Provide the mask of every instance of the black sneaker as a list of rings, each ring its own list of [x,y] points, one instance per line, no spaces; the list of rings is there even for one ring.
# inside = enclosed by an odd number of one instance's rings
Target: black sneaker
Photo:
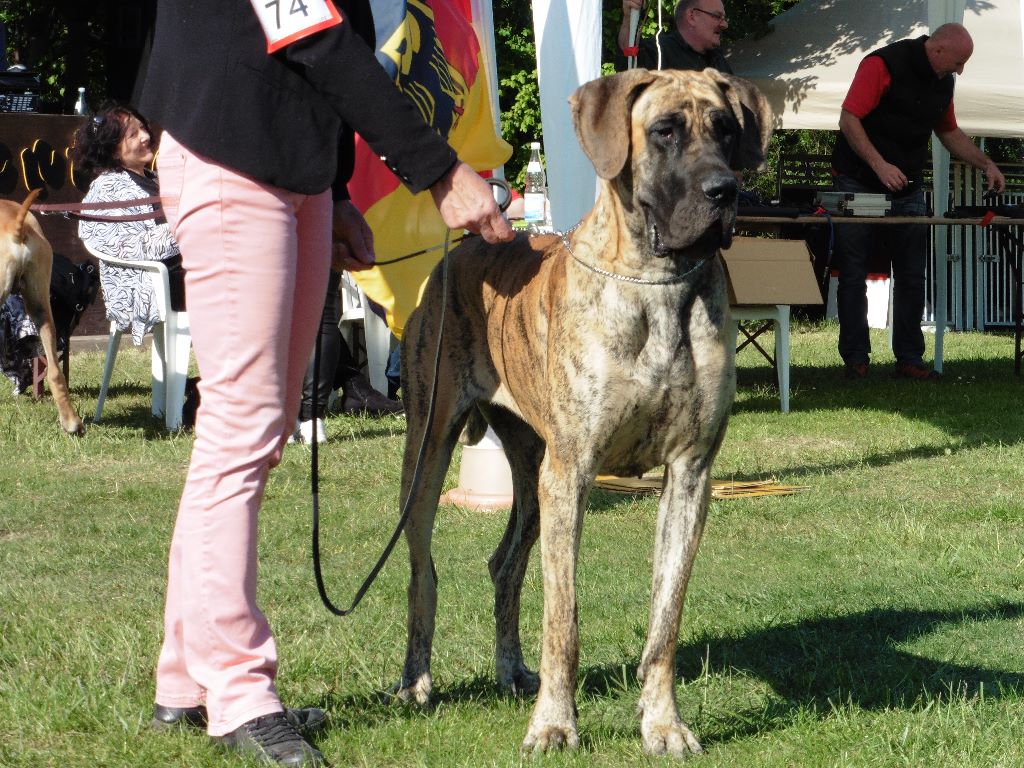
[[[176,727],[192,727],[206,730],[207,722],[207,712],[205,706],[199,706],[183,708],[172,707],[155,704],[151,725],[154,730],[164,730]],[[308,736],[322,730],[326,723],[326,714],[322,709],[316,708],[293,709],[289,708],[285,710],[285,715],[289,722],[303,734]]]
[[[154,730],[163,730],[185,726],[205,729],[207,722],[207,713],[204,706],[187,707],[183,708],[166,706],[155,704],[151,725]]]
[[[223,736],[213,737],[214,741],[227,747],[252,756],[267,765],[279,765],[294,768],[328,766],[323,754],[305,740],[284,712],[277,712],[250,720],[235,730]]]

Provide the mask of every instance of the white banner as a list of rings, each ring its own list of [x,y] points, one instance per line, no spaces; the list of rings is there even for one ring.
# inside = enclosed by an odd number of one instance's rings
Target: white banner
[[[547,168],[547,180],[554,228],[563,231],[575,225],[590,209],[594,203],[597,177],[592,165],[578,145],[570,116],[568,97],[579,85],[601,76],[601,4],[588,0],[533,0],[533,8],[543,133],[541,140]]]

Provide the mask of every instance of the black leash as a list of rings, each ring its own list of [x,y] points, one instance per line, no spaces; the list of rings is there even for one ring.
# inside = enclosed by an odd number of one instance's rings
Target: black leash
[[[402,504],[400,515],[390,539],[376,562],[357,590],[348,608],[340,609],[330,599],[326,592],[322,575],[319,536],[319,489],[317,417],[319,390],[319,369],[321,349],[321,339],[318,331],[314,352],[314,370],[317,374],[313,388],[312,414],[314,423],[311,451],[311,489],[313,513],[312,532],[312,553],[315,579],[318,592],[322,602],[329,612],[337,616],[346,616],[353,612],[379,574],[401,536],[408,518],[412,499],[416,496],[422,477],[423,459],[434,416],[447,302],[448,256],[451,245],[450,230],[446,230],[442,260],[441,280],[442,302],[433,370],[431,391],[425,425],[407,496]],[[511,193],[508,185],[502,179],[486,179],[491,185],[504,190],[505,196],[499,203],[500,210],[505,211],[511,201]],[[392,263],[438,249],[434,247],[387,262],[377,263]],[[467,236],[461,236],[454,242],[459,242]]]
[[[314,421],[314,431],[311,447],[311,488],[313,512],[312,535],[313,539],[312,552],[316,586],[321,599],[328,611],[337,616],[346,616],[353,612],[380,572],[398,541],[408,518],[411,501],[415,496],[421,481],[423,459],[434,416],[445,317],[450,229],[446,234],[442,262],[442,306],[433,371],[433,379],[425,426],[408,494],[404,502],[395,528],[387,544],[376,562],[360,586],[347,609],[340,609],[332,602],[326,592],[322,575],[319,536],[319,493],[318,448],[316,416],[318,404],[318,380],[314,383],[312,408]],[[321,341],[319,332],[314,349],[314,370],[319,371]]]

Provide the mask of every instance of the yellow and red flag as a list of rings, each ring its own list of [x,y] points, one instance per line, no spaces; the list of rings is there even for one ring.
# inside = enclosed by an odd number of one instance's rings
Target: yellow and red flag
[[[511,156],[511,147],[497,135],[484,63],[468,0],[371,0],[377,43],[377,58],[402,90],[419,108],[427,122],[441,134],[458,153],[459,158],[478,171],[488,171],[502,165]],[[362,211],[374,233],[377,258],[383,262],[443,243],[446,228],[427,191],[414,196],[403,187],[368,145],[357,137],[355,166],[350,189],[354,204]],[[418,302],[423,285],[442,254],[440,250],[354,274],[366,295],[385,309],[391,331],[400,338],[407,318]]]

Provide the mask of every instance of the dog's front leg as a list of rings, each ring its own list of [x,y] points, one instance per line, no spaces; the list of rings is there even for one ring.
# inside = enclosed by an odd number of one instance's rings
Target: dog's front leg
[[[675,699],[674,680],[674,660],[681,614],[689,577],[703,529],[707,506],[710,457],[705,457],[698,462],[684,458],[666,467],[666,483],[660,503],[655,544],[648,637],[637,675],[644,683],[639,703],[643,748],[649,754],[668,754],[678,757],[702,752],[700,744],[679,716]]]
[[[544,597],[543,630],[539,694],[522,747],[523,752],[542,752],[547,750],[578,747],[575,690],[579,646],[575,581],[577,556],[582,522],[582,503],[589,484],[577,467],[554,460],[548,455],[541,466],[538,491],[541,513],[540,531]]]

